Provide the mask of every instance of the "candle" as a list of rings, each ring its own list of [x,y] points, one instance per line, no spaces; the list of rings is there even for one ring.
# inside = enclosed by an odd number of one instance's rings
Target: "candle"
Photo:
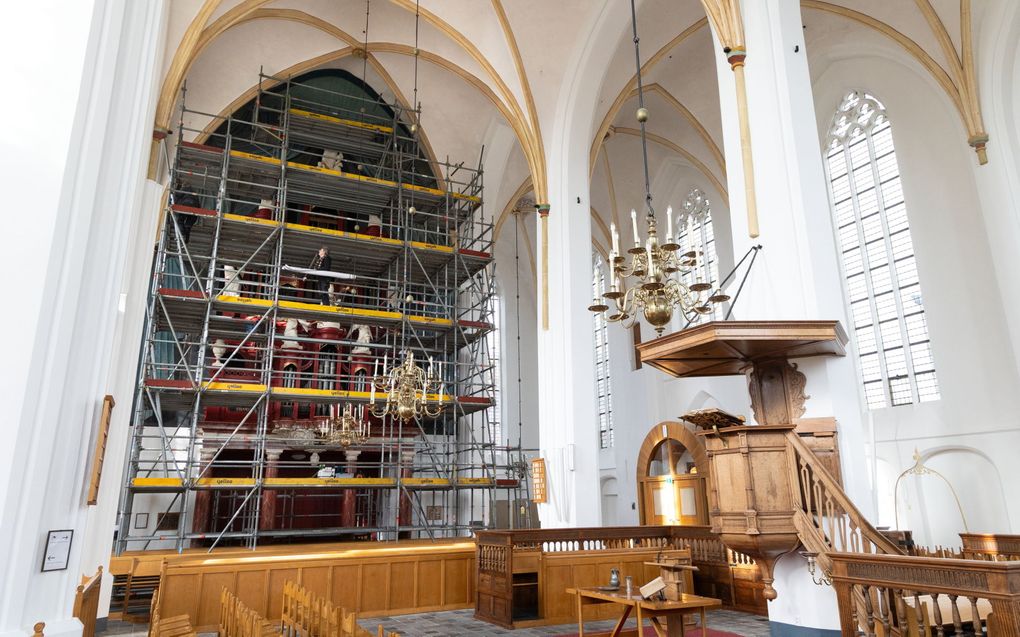
[[[376,387],[375,383],[374,378],[370,384],[370,403],[374,405],[375,403],[375,395]]]
[[[384,353],[383,371],[383,375],[385,376],[387,372],[388,358],[388,352]]]
[[[620,253],[619,242],[619,237],[617,229],[614,220],[611,224],[612,246],[612,251],[614,255]]]
[[[638,231],[636,210],[632,209],[631,211],[631,215],[633,234],[634,242],[635,246],[640,246],[640,239]]]
[[[667,243],[671,243],[673,236],[673,225],[672,210],[671,206],[668,206],[666,211],[667,219]]]
[[[378,360],[377,357],[374,361],[373,372],[373,378],[377,376],[378,376]]]
[[[691,252],[695,250],[694,239],[693,220],[693,216],[689,214],[687,221],[687,233],[688,252]]]

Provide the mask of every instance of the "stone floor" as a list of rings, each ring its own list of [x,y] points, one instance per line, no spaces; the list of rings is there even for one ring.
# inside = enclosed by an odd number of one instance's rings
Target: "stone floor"
[[[476,636],[547,637],[576,631],[576,624],[559,625],[525,629],[509,630],[473,619],[473,609],[397,616],[369,618],[358,622],[374,636],[380,623],[389,631],[397,631],[404,637],[447,637]],[[708,626],[713,629],[730,632],[743,637],[770,637],[768,618],[729,610],[716,610],[708,612]],[[111,621],[97,635],[101,637],[146,637],[148,625]],[[609,631],[616,621],[599,621],[585,623],[585,631]],[[207,633],[200,637],[215,637],[215,633]],[[628,624],[632,628],[634,624],[632,619]]]
[[[473,610],[454,611],[372,618],[360,620],[359,624],[374,634],[380,623],[386,630],[399,632],[404,637],[441,637],[480,636],[547,637],[576,631],[576,624],[558,625],[524,629],[508,630],[473,618]],[[768,618],[729,610],[708,611],[707,625],[713,629],[730,632],[743,637],[768,637],[770,633]],[[616,620],[585,622],[585,630],[600,631],[612,630]],[[632,629],[636,623],[632,620],[627,623]],[[695,637],[700,633],[694,632]]]

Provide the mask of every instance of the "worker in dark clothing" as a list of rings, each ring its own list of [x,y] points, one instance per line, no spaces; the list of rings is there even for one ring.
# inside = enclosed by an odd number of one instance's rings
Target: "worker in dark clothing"
[[[328,277],[316,275],[309,275],[305,277],[306,285],[306,295],[312,290],[319,292],[320,304],[329,305],[328,291],[330,282]],[[311,270],[331,271],[332,267],[328,249],[324,245],[313,258],[309,266]]]

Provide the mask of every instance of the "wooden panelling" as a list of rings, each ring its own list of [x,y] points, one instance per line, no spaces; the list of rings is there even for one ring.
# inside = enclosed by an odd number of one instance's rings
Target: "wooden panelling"
[[[161,585],[160,608],[162,616],[188,615],[200,633],[212,630],[219,620],[220,591],[225,588],[258,613],[271,620],[280,619],[284,582],[293,581],[361,616],[384,615],[468,608],[474,604],[475,542],[455,541],[331,545],[305,545],[302,552],[290,547],[278,553],[269,551],[221,556],[214,554],[165,557],[167,562]]]

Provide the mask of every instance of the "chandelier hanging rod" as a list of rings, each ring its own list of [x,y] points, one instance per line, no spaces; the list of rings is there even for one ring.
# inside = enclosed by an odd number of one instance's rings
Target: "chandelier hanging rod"
[[[635,0],[631,0],[632,28],[635,57],[637,83],[639,107],[637,111],[637,119],[639,123],[644,175],[645,199],[648,217],[654,217],[654,211],[652,205],[652,196],[650,190],[650,183],[647,146],[646,133],[645,129],[648,113],[644,105],[639,43],[640,39],[638,35]]]

